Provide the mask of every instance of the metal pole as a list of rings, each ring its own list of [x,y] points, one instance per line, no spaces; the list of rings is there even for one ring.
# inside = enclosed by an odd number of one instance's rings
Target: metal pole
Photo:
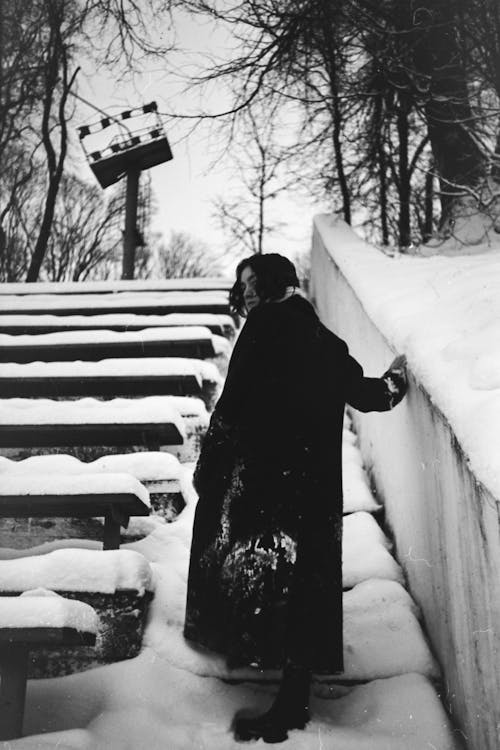
[[[125,226],[123,242],[123,254],[122,279],[131,280],[134,276],[134,271],[135,251],[137,240],[137,214],[138,192],[140,169],[129,169],[127,172],[126,197],[125,216]]]

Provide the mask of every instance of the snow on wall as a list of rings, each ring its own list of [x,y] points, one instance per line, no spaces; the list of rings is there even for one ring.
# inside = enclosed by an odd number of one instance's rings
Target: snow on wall
[[[453,257],[386,257],[360,240],[346,225],[323,216],[316,218],[312,251],[312,295],[322,320],[348,343],[352,354],[361,362],[367,375],[380,376],[397,352],[407,354],[411,387],[405,400],[392,413],[363,415],[352,411],[364,460],[385,503],[386,517],[394,534],[397,557],[406,574],[412,594],[421,607],[432,644],[443,667],[454,717],[475,750],[497,750],[500,712],[496,698],[500,688],[500,525],[497,507],[500,496],[500,381],[493,365],[499,354],[500,332],[500,250]]]
[[[18,597],[0,597],[0,628],[45,628],[49,627],[60,628],[72,628],[82,632],[97,633],[99,622],[96,612],[90,605],[79,601],[66,599],[53,592],[38,588],[31,591],[27,591]]]
[[[153,574],[149,563],[143,555],[133,550],[57,549],[46,554],[7,560],[0,560],[0,592],[19,592],[40,588],[58,591],[89,592],[112,594],[119,590],[133,590],[143,595],[145,591],[153,591]]]

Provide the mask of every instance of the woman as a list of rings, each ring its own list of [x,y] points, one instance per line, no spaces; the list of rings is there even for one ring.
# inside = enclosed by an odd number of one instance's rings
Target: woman
[[[211,419],[195,473],[195,486],[199,495],[193,531],[184,635],[191,641],[225,655],[229,668],[251,665],[259,669],[284,669],[278,696],[268,712],[258,717],[235,717],[234,728],[237,739],[263,738],[267,743],[286,740],[288,728],[303,728],[309,719],[308,704],[311,673],[335,674],[343,671],[342,628],[342,506],[341,449],[345,402],[362,411],[390,409],[404,396],[406,383],[403,357],[397,358],[382,378],[365,378],[361,367],[349,354],[346,344],[321,324],[312,306],[297,292],[299,284],[293,263],[276,253],[249,257],[239,264],[229,300],[234,311],[248,316],[232,354],[225,386]]]

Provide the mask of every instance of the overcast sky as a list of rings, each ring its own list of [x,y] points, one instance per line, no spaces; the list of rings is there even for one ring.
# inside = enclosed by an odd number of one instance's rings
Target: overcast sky
[[[149,170],[159,209],[153,225],[167,238],[171,230],[181,230],[205,241],[216,249],[223,246],[228,242],[213,217],[212,199],[217,195],[229,197],[239,190],[237,180],[232,176],[229,159],[223,157],[221,140],[213,123],[203,124],[191,133],[192,121],[177,121],[168,123],[167,133],[174,156],[173,160]],[[118,82],[86,66],[80,85],[80,94],[98,107],[111,114],[156,100],[161,112],[178,112],[196,114],[201,110],[208,112],[223,111],[230,102],[221,85],[214,85],[202,95],[200,89],[184,91],[185,86],[180,79],[165,71],[157,60],[132,80]],[[308,251],[312,217],[321,208],[291,190],[268,206],[284,225],[268,250],[289,254]],[[210,22],[196,21],[182,14],[177,25],[179,45],[192,51],[187,57],[176,58],[180,70],[189,72],[188,64],[199,64],[201,54],[223,56],[231,43],[224,30]],[[101,115],[80,102],[75,124],[79,125],[97,121]],[[81,151],[77,148],[78,170],[83,177],[94,180]]]

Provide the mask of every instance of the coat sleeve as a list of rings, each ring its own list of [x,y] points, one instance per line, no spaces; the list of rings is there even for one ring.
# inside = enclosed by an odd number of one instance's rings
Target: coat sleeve
[[[346,402],[360,412],[379,411],[389,411],[400,402],[404,396],[407,388],[405,371],[397,368],[387,370],[380,378],[364,377],[363,367],[348,353],[346,346],[346,358],[344,370],[345,396]]]

